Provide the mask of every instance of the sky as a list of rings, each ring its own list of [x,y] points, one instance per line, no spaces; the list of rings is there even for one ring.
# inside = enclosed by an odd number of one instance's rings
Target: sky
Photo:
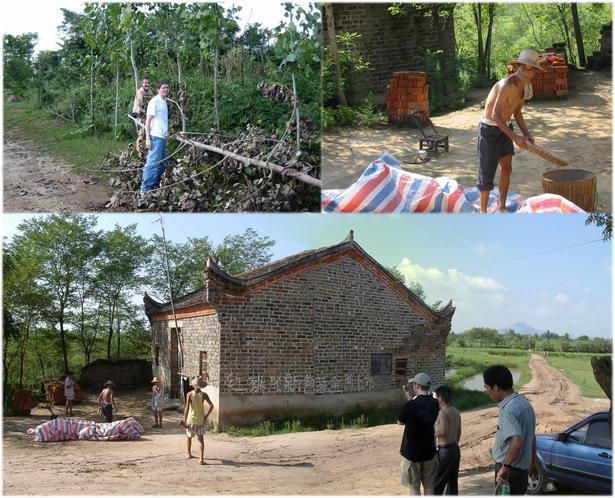
[[[84,1],[70,0],[4,0],[1,5],[3,22],[3,33],[17,35],[29,32],[35,32],[39,34],[38,44],[34,47],[36,53],[44,50],[58,50],[60,40],[56,31],[63,19],[61,8],[65,8],[78,12],[83,12]],[[239,22],[242,32],[248,24],[260,23],[265,27],[273,27],[278,25],[280,21],[284,20],[284,10],[281,1],[261,0],[245,0],[243,1],[223,1],[217,2],[229,9],[232,5],[243,7],[238,14]],[[291,3],[306,7],[309,2],[303,1],[295,1]]]
[[[600,228],[585,225],[586,215],[526,215],[494,216],[468,215],[292,214],[162,214],[167,239],[183,243],[187,238],[208,236],[214,243],[221,242],[225,235],[241,233],[250,227],[276,241],[273,251],[275,260],[306,250],[340,243],[353,229],[356,242],[382,265],[399,269],[409,281],[418,281],[424,287],[428,304],[452,299],[456,309],[452,326],[453,332],[461,332],[475,326],[503,329],[521,321],[535,328],[573,336],[612,337],[612,244],[602,242]],[[147,238],[160,231],[159,214],[97,214],[99,228],[107,230],[115,226],[136,223],[139,232]],[[19,223],[33,215],[4,214],[3,219],[3,234],[12,238]]]

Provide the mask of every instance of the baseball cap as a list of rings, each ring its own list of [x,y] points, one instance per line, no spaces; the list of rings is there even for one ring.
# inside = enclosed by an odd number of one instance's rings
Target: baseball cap
[[[430,386],[432,382],[431,377],[427,374],[422,372],[417,374],[414,378],[408,379],[408,382],[414,382],[422,386],[426,387]]]

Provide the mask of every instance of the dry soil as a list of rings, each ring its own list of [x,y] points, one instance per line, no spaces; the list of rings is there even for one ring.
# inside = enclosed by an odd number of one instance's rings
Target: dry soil
[[[48,413],[38,407],[30,417],[4,417],[3,493],[9,495],[98,495],[102,494],[129,495],[214,495],[218,494],[285,495],[402,495],[408,493],[399,482],[399,448],[402,428],[396,424],[370,428],[298,433],[255,438],[234,437],[224,433],[206,435],[206,466],[199,465],[197,459],[187,460],[183,458],[185,441],[181,428],[176,425],[180,417],[176,411],[165,411],[165,423],[163,429],[150,429],[153,419],[147,408],[147,390],[118,393],[119,416],[133,415],[145,426],[146,432],[141,440],[133,442],[104,442],[78,441],[59,443],[36,443],[24,431],[46,420]],[[607,401],[580,397],[579,388],[535,354],[531,359],[532,381],[520,390],[532,403],[537,415],[537,431],[542,432],[559,431],[583,417],[607,406]],[[463,430],[461,442],[460,494],[493,494],[490,450],[497,424],[497,406],[493,406],[462,412]],[[90,419],[95,411],[94,396],[90,394],[77,408],[77,415]]]

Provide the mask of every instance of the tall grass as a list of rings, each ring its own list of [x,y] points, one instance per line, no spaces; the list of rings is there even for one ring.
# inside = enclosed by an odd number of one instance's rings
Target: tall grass
[[[580,387],[582,395],[587,397],[604,399],[608,397],[596,382],[591,365],[591,357],[597,355],[588,353],[551,353],[547,359],[549,364],[558,369],[569,379]]]

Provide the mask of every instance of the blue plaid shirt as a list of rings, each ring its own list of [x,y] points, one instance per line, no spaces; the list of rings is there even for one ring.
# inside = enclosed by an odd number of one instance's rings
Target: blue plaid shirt
[[[499,416],[495,442],[492,451],[492,455],[495,461],[499,463],[503,462],[509,450],[512,436],[520,436],[522,440],[522,448],[520,454],[514,461],[510,462],[510,466],[528,471],[532,461],[532,445],[534,440],[536,423],[534,410],[528,400],[520,394],[513,392],[499,403]]]

